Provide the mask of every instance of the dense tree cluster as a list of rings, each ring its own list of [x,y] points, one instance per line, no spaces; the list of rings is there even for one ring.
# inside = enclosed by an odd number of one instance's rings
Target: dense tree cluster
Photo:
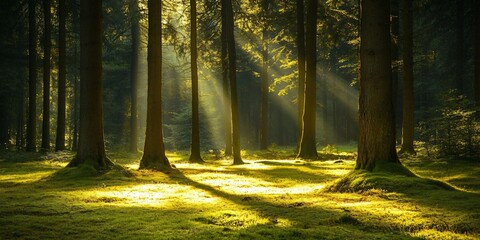
[[[241,165],[241,148],[266,149],[272,145],[296,146],[299,158],[316,159],[318,146],[359,141],[359,168],[373,169],[376,161],[398,162],[395,145],[401,142],[401,152],[415,154],[414,140],[435,141],[437,149],[446,154],[460,154],[451,150],[453,141],[443,141],[445,133],[438,130],[457,119],[461,127],[478,121],[480,66],[478,1],[429,1],[393,0],[389,1],[353,0],[319,2],[315,0],[280,1],[274,0],[223,1],[137,0],[106,1],[88,0],[34,0],[22,1],[6,0],[1,2],[0,47],[2,58],[0,66],[0,147],[25,151],[79,150],[71,165],[92,161],[98,169],[112,165],[105,154],[105,147],[135,150],[144,145],[141,168],[171,169],[164,150],[191,150],[191,162],[202,162],[201,151],[221,150]],[[471,150],[479,142],[479,126],[473,123],[468,129],[469,140],[455,140],[471,157],[479,154]],[[456,135],[465,136],[461,129]]]

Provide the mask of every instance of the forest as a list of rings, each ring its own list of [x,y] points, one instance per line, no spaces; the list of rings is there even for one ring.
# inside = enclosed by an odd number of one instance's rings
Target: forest
[[[0,239],[480,239],[480,0],[435,1],[431,0],[39,0],[1,0],[0,5],[0,227]]]

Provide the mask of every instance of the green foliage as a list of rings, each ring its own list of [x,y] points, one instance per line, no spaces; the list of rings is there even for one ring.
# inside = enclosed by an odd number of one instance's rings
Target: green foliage
[[[418,131],[420,135],[420,139],[425,142],[425,146],[430,152],[439,154],[445,156],[459,156],[478,159],[480,156],[480,131],[479,112],[472,102],[468,100],[465,96],[459,94],[454,90],[450,90],[441,96],[442,101],[439,107],[433,109],[435,117],[419,124]]]
[[[164,125],[166,134],[165,140],[166,148],[178,150],[186,150],[190,148],[191,142],[191,118],[192,114],[191,105],[185,107],[180,111],[170,113],[171,118],[169,123]],[[200,145],[202,149],[206,151],[212,149],[220,149],[221,146],[216,137],[220,132],[219,124],[209,125],[207,121],[219,122],[217,115],[211,113],[216,109],[205,109],[203,107],[199,113],[200,121]]]
[[[329,154],[336,153],[338,152],[338,149],[333,145],[327,144],[329,145],[326,145],[323,149],[322,147],[322,152]]]

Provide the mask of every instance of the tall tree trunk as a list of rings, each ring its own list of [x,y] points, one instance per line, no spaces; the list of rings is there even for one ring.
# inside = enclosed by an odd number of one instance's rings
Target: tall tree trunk
[[[51,51],[51,0],[43,0],[44,27],[44,51],[43,74],[43,110],[42,119],[43,117],[42,126],[42,138],[41,149],[44,153],[50,150],[50,91]]]
[[[228,66],[228,73],[230,82],[230,93],[231,115],[232,121],[231,119],[232,142],[232,146],[234,162],[234,165],[238,165],[244,163],[241,157],[240,139],[239,126],[239,113],[238,104],[236,70],[236,49],[234,35],[234,19],[232,1],[230,0],[222,0],[222,9],[225,13],[226,21],[226,36],[227,44]]]
[[[75,72],[75,75],[73,79],[74,83],[73,92],[74,90],[73,97],[73,113],[72,120],[73,124],[72,145],[72,150],[75,151],[78,149],[78,139],[79,119],[79,97],[80,93],[79,88],[79,80],[77,75]]]
[[[297,147],[299,150],[301,141],[303,126],[303,117],[305,102],[305,40],[305,35],[304,4],[304,0],[297,0],[296,2],[297,34],[296,38],[297,50],[298,74],[298,142]]]
[[[37,71],[37,41],[36,18],[36,0],[29,0],[28,4],[29,16],[29,95],[28,112],[26,146],[26,151],[32,152],[36,151],[36,111]]]
[[[262,48],[262,70],[261,74],[262,82],[261,119],[260,149],[263,150],[267,149],[268,145],[268,126],[269,128],[268,119],[268,114],[269,110],[268,105],[269,84],[268,63],[268,57],[269,53],[268,46],[269,48],[268,41],[269,41],[268,36],[268,23],[267,19],[268,15],[269,1],[267,0],[263,0],[262,3],[263,18],[264,24],[262,34],[263,45]]]
[[[72,139],[72,150],[77,151],[78,149],[78,142],[79,122],[80,108],[79,104],[80,100],[80,89],[79,64],[79,42],[75,40],[74,44],[73,55],[73,59],[72,66],[74,66],[73,75],[73,99],[72,97],[73,103],[73,112],[72,121],[73,125],[72,130],[73,128]],[[79,22],[80,18],[80,14],[73,1],[70,1],[70,11],[72,11],[72,27],[73,31],[79,34],[79,28],[80,24]]]
[[[80,42],[80,76],[81,80],[80,85],[80,118],[79,141],[78,149],[76,157],[67,166],[72,167],[82,165],[89,165],[98,170],[107,170],[114,164],[106,157],[105,148],[103,126],[102,72],[102,1],[96,0],[80,0]]]
[[[55,150],[60,151],[65,150],[65,144],[66,122],[66,13],[67,6],[66,5],[66,0],[59,0],[58,5],[59,32],[59,39],[58,43],[59,47],[58,80],[58,103],[57,118],[56,139]]]
[[[132,152],[137,152],[138,150],[137,142],[138,134],[138,105],[137,101],[138,91],[139,60],[140,44],[140,24],[139,22],[140,18],[139,14],[138,0],[131,0],[130,6],[131,22],[132,45],[131,66],[131,88],[130,101],[131,105],[130,128],[130,141],[129,150]]]
[[[9,137],[9,122],[7,118],[8,106],[7,106],[4,104],[0,104],[0,150],[4,150],[7,149],[8,145]]]
[[[402,12],[403,42],[403,86],[403,113],[402,136],[402,147],[399,153],[406,153],[415,154],[414,145],[414,88],[413,83],[414,79],[413,64],[413,13],[412,0],[401,0],[402,8]]]
[[[390,5],[389,1],[369,0],[361,0],[361,12],[360,75],[359,118],[359,132],[358,155],[356,163],[356,169],[365,169],[370,171],[381,168],[382,163],[397,163],[400,165],[395,147],[395,123],[392,99],[391,58],[391,49],[389,29],[389,25]]]
[[[474,9],[475,15],[475,40],[474,47],[475,51],[474,62],[475,73],[474,82],[474,93],[476,105],[480,107],[480,1],[476,0],[478,1],[475,1]]]
[[[399,21],[399,10],[400,6],[399,1],[401,0],[391,0],[391,14],[390,29],[391,33],[392,61],[392,79],[393,89],[392,98],[394,106],[395,113],[396,119],[396,130],[402,127],[397,123],[401,123],[400,114],[397,114],[401,109],[398,103],[399,97],[399,67],[396,65],[399,60],[399,30],[400,26]]]
[[[226,36],[227,34],[226,25],[227,27],[226,20],[226,12],[224,9],[224,4],[222,0],[221,23],[222,21],[221,34],[221,55],[222,77],[222,88],[224,108],[225,147],[225,156],[232,156],[232,146],[231,117],[230,90],[230,87],[228,75],[228,57],[227,40]]]
[[[331,133],[330,135],[331,129],[329,128],[328,119],[328,109],[329,111],[328,104],[328,93],[329,89],[327,77],[325,76],[321,81],[322,86],[321,93],[322,116],[323,121],[322,122],[322,131],[324,135],[324,140],[323,144],[326,145],[330,143],[331,139]]]
[[[25,95],[24,86],[24,82],[23,77],[20,77],[21,81],[18,91],[18,98],[17,121],[16,142],[16,147],[17,151],[21,151],[24,147],[24,112],[25,114],[24,105],[24,99]]]
[[[464,22],[463,24],[464,16],[464,0],[457,0],[456,3],[456,23],[455,21],[456,27],[456,81],[455,86],[459,93],[460,94],[464,94],[464,37]]]
[[[297,157],[305,159],[316,159],[318,156],[316,146],[316,71],[316,38],[318,0],[308,0],[307,3],[306,43],[306,69],[305,100],[303,118],[303,125],[299,151]]]
[[[200,135],[199,112],[199,93],[198,72],[197,59],[198,61],[197,44],[197,23],[196,0],[190,0],[190,8],[191,16],[190,14],[191,27],[190,31],[191,35],[190,43],[191,57],[191,70],[192,92],[192,113],[191,152],[189,162],[200,163],[204,162],[201,156],[200,149]]]
[[[172,168],[165,154],[165,148],[163,138],[162,105],[162,20],[162,0],[148,0],[148,50],[147,54],[148,64],[148,85],[147,108],[146,136],[145,141],[144,153],[140,163],[140,169],[151,169],[163,171],[168,171]]]
[[[25,80],[24,78],[26,74],[25,69],[22,64],[21,72],[20,70],[17,74],[19,82],[18,84],[17,101],[17,120],[16,141],[16,150],[19,152],[24,150],[25,124]],[[17,48],[22,49],[22,53],[21,56],[22,60],[27,56],[23,54],[24,46],[24,40],[26,37],[25,26],[24,21],[19,21],[18,33],[17,33],[20,38],[17,42]]]

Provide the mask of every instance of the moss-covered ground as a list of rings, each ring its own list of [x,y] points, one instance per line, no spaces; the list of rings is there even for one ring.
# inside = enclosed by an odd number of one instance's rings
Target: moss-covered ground
[[[90,169],[62,170],[72,157],[72,153],[67,152],[44,155],[6,152],[0,153],[0,239],[412,239],[480,239],[480,162],[438,159],[419,157],[402,158],[403,162],[417,177],[388,174],[350,173],[354,166],[354,149],[344,147],[342,152],[330,147],[320,152],[321,160],[309,162],[294,159],[293,150],[277,148],[262,152],[243,152],[247,165],[231,166],[231,160],[222,159],[214,153],[204,155],[207,163],[203,165],[187,163],[188,153],[168,153],[169,158],[179,171],[168,174],[150,171],[136,171],[141,154],[110,152],[109,157],[118,164],[132,170],[133,177],[116,170],[98,175],[92,175]],[[348,177],[356,179],[350,183],[354,192],[334,192],[326,190],[331,186]],[[444,185],[426,178],[432,178],[449,184]]]

